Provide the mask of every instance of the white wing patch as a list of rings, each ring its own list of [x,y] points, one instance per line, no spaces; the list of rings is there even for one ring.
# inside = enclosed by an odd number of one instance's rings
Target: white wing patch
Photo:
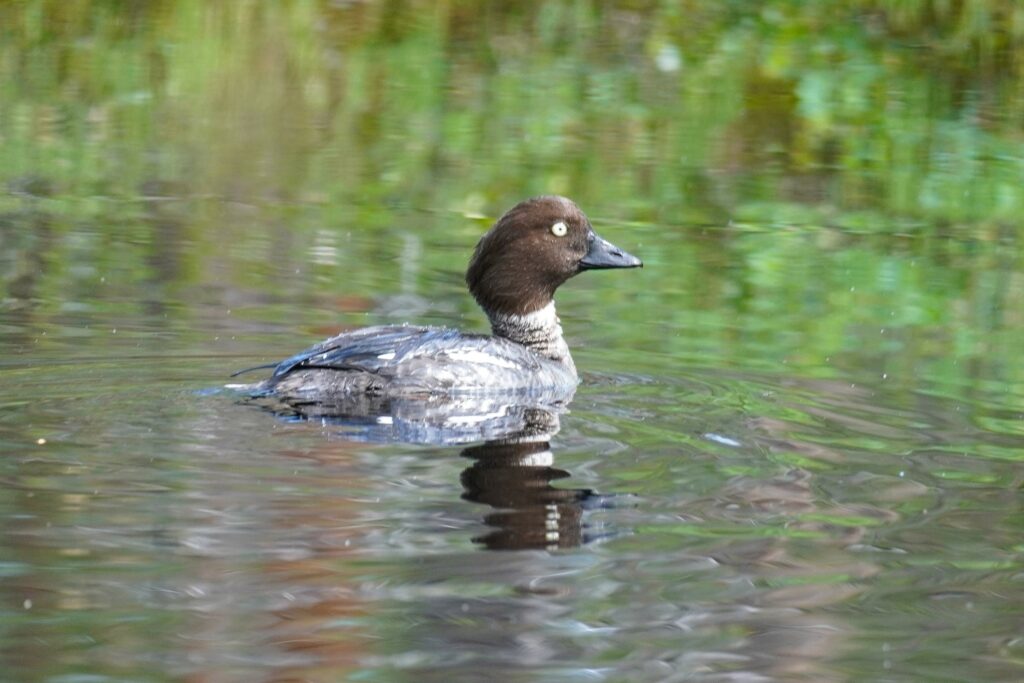
[[[390,360],[395,359],[396,353],[392,351],[393,352],[389,352],[381,354],[376,357],[381,360]]]
[[[473,363],[488,364],[510,369],[516,369],[517,365],[509,360],[486,353],[478,350],[468,349],[455,349],[444,352],[451,360]]]

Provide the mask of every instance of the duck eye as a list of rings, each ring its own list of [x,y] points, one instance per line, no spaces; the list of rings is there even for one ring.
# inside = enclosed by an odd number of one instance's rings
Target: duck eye
[[[568,229],[565,223],[561,221],[558,221],[551,226],[551,230],[552,234],[558,237],[564,237],[567,233]]]

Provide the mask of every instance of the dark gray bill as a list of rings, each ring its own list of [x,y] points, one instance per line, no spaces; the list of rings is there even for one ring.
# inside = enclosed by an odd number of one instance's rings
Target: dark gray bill
[[[642,262],[637,258],[600,237],[595,233],[591,233],[588,252],[580,263],[580,270],[643,267]]]

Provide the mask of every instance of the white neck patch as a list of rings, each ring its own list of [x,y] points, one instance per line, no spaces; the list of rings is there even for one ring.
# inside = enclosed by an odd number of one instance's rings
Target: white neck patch
[[[545,357],[568,366],[575,372],[575,367],[565,341],[553,300],[542,308],[524,315],[497,313],[488,312],[493,334],[524,346]]]

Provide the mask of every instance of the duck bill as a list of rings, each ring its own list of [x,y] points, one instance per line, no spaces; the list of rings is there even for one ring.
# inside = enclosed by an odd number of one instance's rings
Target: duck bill
[[[643,267],[641,260],[600,237],[594,233],[591,234],[588,251],[580,263],[580,270],[623,268]]]

